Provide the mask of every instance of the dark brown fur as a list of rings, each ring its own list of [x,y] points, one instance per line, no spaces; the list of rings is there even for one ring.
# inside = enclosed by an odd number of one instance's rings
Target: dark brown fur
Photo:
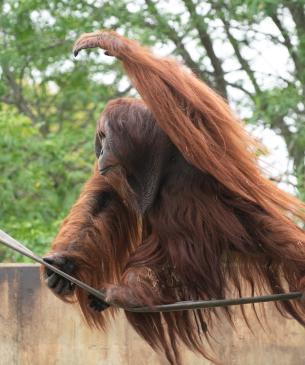
[[[52,251],[68,257],[77,262],[76,277],[97,288],[106,287],[107,299],[126,305],[166,303],[182,300],[225,298],[228,289],[236,288],[240,296],[248,283],[253,293],[278,293],[302,289],[301,282],[305,273],[305,234],[302,228],[305,221],[305,206],[299,200],[278,188],[260,173],[255,154],[257,145],[246,133],[225,102],[207,86],[173,60],[157,58],[135,42],[126,39],[113,32],[101,32],[82,36],[75,45],[76,52],[84,48],[100,47],[122,61],[125,70],[143,100],[123,99],[111,101],[101,117],[111,126],[120,126],[139,143],[129,145],[123,137],[119,142],[125,153],[113,153],[121,165],[100,177],[96,167],[92,176],[62,227],[52,246]],[[155,350],[162,349],[171,363],[180,363],[178,341],[209,358],[205,345],[209,337],[208,329],[219,324],[216,310],[153,314],[136,314],[126,312],[127,317],[136,330]],[[152,203],[141,206],[143,198],[134,186],[139,186],[129,177],[140,171],[152,152],[158,153],[158,138],[163,141],[159,147],[168,157],[158,159],[159,173]],[[305,306],[300,300],[274,303],[281,314],[291,316],[305,326]],[[76,297],[88,322],[103,327],[106,315],[89,311],[87,295],[77,288]],[[106,191],[113,194],[107,204],[99,204]],[[226,307],[225,314],[230,321],[230,310]],[[97,136],[100,132],[103,123],[98,123]]]

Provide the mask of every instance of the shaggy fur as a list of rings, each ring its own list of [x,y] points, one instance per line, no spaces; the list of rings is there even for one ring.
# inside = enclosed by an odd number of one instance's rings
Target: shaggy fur
[[[143,143],[158,149],[150,141],[156,131],[162,131],[172,146],[172,156],[162,168],[163,173],[158,182],[158,190],[152,204],[144,212],[139,209],[139,198],[128,180],[129,168],[123,157],[117,157],[121,165],[104,176],[99,175],[96,168],[77,202],[63,224],[52,246],[52,252],[65,256],[76,263],[75,276],[97,288],[106,288],[107,298],[115,303],[131,305],[152,305],[184,300],[224,298],[228,290],[236,289],[241,296],[246,284],[250,285],[251,293],[277,293],[300,290],[305,272],[305,234],[302,228],[305,221],[305,207],[303,203],[277,187],[259,172],[255,154],[257,145],[247,134],[224,100],[190,72],[173,60],[157,58],[148,50],[114,32],[103,31],[82,36],[75,45],[75,53],[84,48],[100,47],[121,61],[127,74],[143,100],[121,99],[110,102],[103,114],[110,125],[120,122],[122,126],[134,125],[131,131]],[[127,318],[141,336],[156,350],[163,350],[171,364],[181,363],[177,344],[181,341],[188,347],[209,357],[205,346],[209,337],[209,328],[220,324],[217,310],[203,310],[158,314],[138,314],[126,312]],[[295,318],[300,324],[305,325],[305,306],[300,300],[274,303],[281,314]],[[108,310],[101,314],[89,310],[87,294],[76,288],[76,297],[88,323],[103,327]],[[135,148],[134,157],[141,161],[142,154]],[[230,308],[224,308],[225,316],[231,321]],[[149,124],[151,128],[149,133],[142,132]],[[102,124],[98,123],[97,136]]]

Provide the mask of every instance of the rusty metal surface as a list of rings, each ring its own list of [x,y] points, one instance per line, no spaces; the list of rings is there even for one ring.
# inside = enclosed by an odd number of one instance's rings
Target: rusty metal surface
[[[84,323],[76,307],[61,302],[40,283],[38,265],[2,264],[0,268],[0,365],[84,365],[119,365],[166,364],[164,358],[153,353],[149,348],[128,325],[123,315],[116,318],[105,334],[88,328]],[[226,365],[263,365],[267,364],[288,365],[305,365],[305,330],[294,321],[282,319],[273,309],[272,304],[264,304],[269,320],[269,327],[264,330],[254,321],[253,330],[256,334],[255,338],[240,319],[236,320],[236,333],[227,325],[223,325],[217,336],[219,342],[215,347],[219,359]],[[206,365],[211,363],[184,350],[184,364],[191,364]],[[249,319],[254,318],[253,314],[249,314]]]

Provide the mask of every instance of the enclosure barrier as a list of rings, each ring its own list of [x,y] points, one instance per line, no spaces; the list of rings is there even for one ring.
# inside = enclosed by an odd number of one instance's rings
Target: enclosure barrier
[[[76,307],[63,303],[39,282],[39,265],[1,264],[0,270],[0,365],[65,365],[69,364],[80,365],[130,365],[166,365],[166,359],[154,353],[145,342],[141,340],[127,322],[123,313],[116,318],[105,334],[87,327]],[[251,312],[248,317],[253,323],[255,338],[240,319],[236,320],[237,333],[225,321],[217,336],[218,342],[214,347],[224,365],[261,365],[270,364],[285,365],[289,364],[300,365],[305,363],[305,330],[294,321],[281,318],[274,310],[272,303],[265,303],[264,307],[269,318],[269,326],[263,330],[255,320],[255,316]],[[185,350],[183,354],[185,364],[208,365],[208,361]]]

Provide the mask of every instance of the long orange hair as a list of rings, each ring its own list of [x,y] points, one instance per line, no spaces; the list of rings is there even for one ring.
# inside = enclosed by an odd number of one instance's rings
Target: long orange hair
[[[169,167],[167,177],[160,186],[158,196],[152,207],[142,216],[136,208],[134,193],[128,184],[123,167],[104,177],[93,175],[56,238],[53,249],[58,252],[68,245],[67,255],[79,257],[79,278],[99,288],[109,281],[132,289],[136,298],[143,304],[167,303],[171,301],[219,298],[224,298],[228,290],[234,288],[242,295],[244,286],[250,286],[252,293],[279,293],[302,289],[305,270],[305,233],[302,228],[305,221],[305,205],[295,197],[281,190],[264,176],[258,167],[256,154],[257,144],[246,132],[225,101],[192,73],[172,59],[155,57],[150,51],[112,31],[84,34],[76,43],[75,52],[85,48],[99,47],[106,50],[107,54],[118,58],[143,101],[128,99],[113,100],[103,113],[111,124],[111,118],[122,118],[127,125],[136,113],[141,127],[150,120],[166,134],[178,153],[182,169],[175,169],[175,164]],[[158,314],[142,314],[126,313],[129,321],[154,349],[163,349],[171,363],[180,363],[178,340],[209,358],[201,336],[209,337],[209,327],[219,323],[216,310],[197,311]],[[102,191],[113,190],[116,196],[106,209],[96,217],[87,209],[90,191],[97,190]],[[305,306],[300,300],[274,303],[281,314],[291,316],[305,326]],[[87,308],[87,298],[78,290],[77,295],[85,316],[90,323],[103,324],[103,315],[92,314]],[[137,285],[127,277],[133,271],[142,273],[146,268],[151,283],[157,283],[158,291],[146,284]],[[74,249],[70,241],[78,241],[81,234],[81,248]],[[231,321],[230,308],[224,308],[225,316]]]

